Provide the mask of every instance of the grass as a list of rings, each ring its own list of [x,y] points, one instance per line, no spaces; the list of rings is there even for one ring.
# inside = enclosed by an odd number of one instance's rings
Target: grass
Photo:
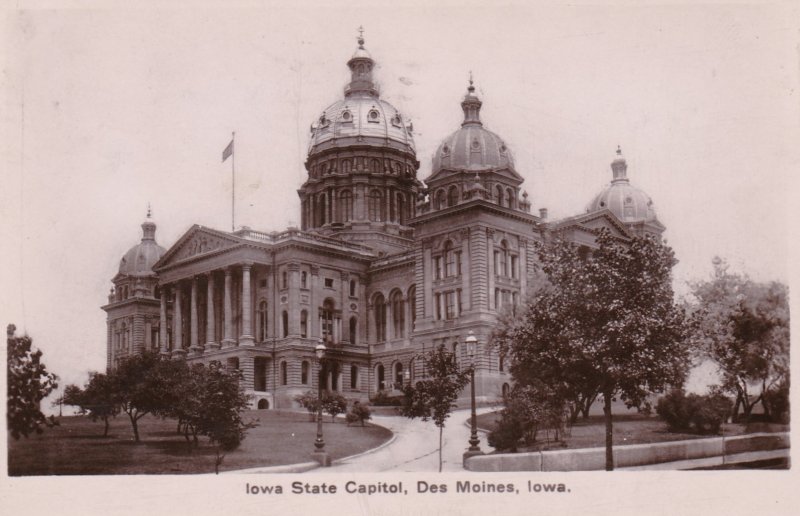
[[[60,426],[44,430],[43,434],[16,441],[9,436],[9,475],[174,474],[213,473],[215,452],[206,439],[201,437],[199,448],[190,448],[182,436],[175,433],[177,421],[146,416],[139,423],[141,442],[135,444],[129,419],[124,416],[112,420],[108,438],[103,438],[103,422],[94,423],[84,416],[60,417]],[[221,471],[309,462],[316,433],[316,422],[310,422],[307,413],[267,410],[254,410],[245,413],[245,420],[259,419],[259,426],[248,430],[246,438],[237,450],[227,453],[221,466]],[[391,431],[372,424],[347,426],[340,418],[334,424],[327,415],[322,426],[327,449],[333,460],[366,451],[390,439]]]
[[[642,444],[703,438],[714,436],[685,433],[669,433],[665,423],[656,416],[647,416],[633,412],[631,413],[617,414],[613,416],[613,445]],[[580,418],[560,443],[546,442],[545,433],[541,431],[537,437],[538,443],[529,447],[519,447],[517,451],[536,451],[545,449],[605,447],[605,426],[604,417],[600,415],[591,415],[585,420]],[[723,423],[722,435],[729,436],[762,431],[788,431],[788,425],[765,424],[761,423],[748,425]],[[500,416],[498,412],[491,412],[477,416],[477,427],[491,431],[495,427],[495,422]]]

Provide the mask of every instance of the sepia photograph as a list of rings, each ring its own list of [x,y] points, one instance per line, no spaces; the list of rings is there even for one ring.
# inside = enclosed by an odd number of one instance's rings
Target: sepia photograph
[[[793,291],[800,138],[800,6],[793,2],[481,2],[477,1],[407,2],[144,2],[41,0],[3,6],[2,224],[1,313],[7,336],[5,468],[0,495],[7,514],[87,514],[312,512],[340,514],[473,514],[502,509],[509,514],[791,514],[798,500],[792,456],[790,318]]]

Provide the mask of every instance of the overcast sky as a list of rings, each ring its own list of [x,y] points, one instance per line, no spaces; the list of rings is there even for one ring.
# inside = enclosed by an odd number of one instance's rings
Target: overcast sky
[[[431,173],[431,157],[441,139],[458,128],[469,71],[473,71],[485,126],[501,135],[511,149],[535,211],[546,206],[552,219],[578,214],[611,177],[610,163],[621,144],[632,183],[649,193],[680,263],[675,270],[677,285],[708,276],[714,254],[759,280],[789,280],[790,197],[798,167],[797,11],[772,6],[672,5],[491,6],[478,3],[419,3],[414,7],[371,1],[364,6],[300,8],[234,3],[222,8],[120,9],[75,9],[4,11],[3,30],[7,63],[3,68],[2,149],[2,323],[13,322],[45,352],[45,363],[67,383],[84,383],[87,371],[105,367],[105,313],[101,310],[123,253],[138,242],[148,202],[152,204],[159,243],[167,248],[193,224],[230,229],[230,162],[220,163],[221,152],[236,130],[237,223],[268,231],[299,223],[298,187],[302,184],[310,123],[341,94],[350,74],[345,64],[356,48],[357,27],[364,25],[366,45],[376,62],[381,95],[413,120],[422,180]]]

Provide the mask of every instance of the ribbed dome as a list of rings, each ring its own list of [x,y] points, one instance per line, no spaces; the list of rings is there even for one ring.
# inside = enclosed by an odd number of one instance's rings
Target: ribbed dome
[[[461,104],[465,116],[462,127],[443,140],[433,157],[433,173],[443,168],[467,170],[481,170],[495,168],[514,168],[512,154],[504,142],[497,134],[484,128],[480,119],[479,114],[482,103],[474,93],[474,88],[471,78],[467,94]]]
[[[633,222],[652,221],[656,220],[656,215],[652,200],[644,191],[631,185],[627,176],[627,164],[621,153],[621,149],[618,148],[616,157],[611,165],[614,178],[610,184],[603,188],[587,206],[586,212],[590,212],[603,209],[608,209],[620,220],[627,223]]]
[[[416,153],[411,133],[413,129],[396,108],[389,103],[379,98],[379,93],[372,77],[374,61],[364,46],[363,35],[358,38],[358,47],[347,64],[351,72],[351,79],[345,90],[345,98],[328,106],[311,126],[311,137],[309,145],[309,155],[332,146],[360,144],[367,145],[385,146],[393,144],[401,150]]]
[[[142,224],[143,236],[141,242],[129,249],[120,261],[119,272],[120,274],[137,276],[153,274],[152,266],[165,254],[166,249],[156,243],[155,236],[156,224],[149,219]]]
[[[389,140],[401,144],[403,148],[413,153],[415,148],[411,132],[399,111],[389,103],[377,97],[354,95],[338,101],[327,107],[312,128],[312,133],[309,150],[309,154],[313,154],[321,145],[332,141],[346,138],[373,137]]]

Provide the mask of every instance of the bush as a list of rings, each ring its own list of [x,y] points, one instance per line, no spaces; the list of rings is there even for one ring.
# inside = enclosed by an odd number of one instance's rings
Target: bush
[[[347,406],[347,400],[341,395],[334,392],[325,391],[323,394],[322,403],[322,407],[323,411],[331,416],[334,422],[336,415],[346,412]]]
[[[539,431],[545,431],[545,440],[550,441],[551,433],[554,441],[560,441],[563,434],[567,431],[568,415],[564,401],[555,390],[541,382],[535,382],[529,385],[515,385],[504,400],[505,404],[496,428],[488,437],[489,444],[498,449],[504,449],[515,452],[521,440],[526,446],[535,442]]]
[[[373,400],[372,399],[372,404],[376,406],[401,406],[403,402],[403,396],[390,396],[386,390],[379,390],[376,394]]]
[[[360,403],[359,401],[354,401],[352,405],[351,410],[346,414],[346,419],[348,426],[353,423],[360,422],[362,426],[364,426],[364,422],[371,419],[371,412],[368,405]]]
[[[294,400],[300,404],[300,406],[304,408],[308,411],[310,420],[314,422],[319,406],[319,394],[312,391],[308,391],[303,394],[295,397]]]
[[[517,446],[525,433],[521,419],[504,409],[501,419],[496,421],[496,428],[489,433],[487,439],[489,445],[499,450],[506,450],[512,452],[517,452]]]
[[[656,409],[657,414],[665,421],[670,432],[685,432],[703,434],[718,434],[723,421],[732,409],[732,403],[728,398],[717,392],[703,396],[692,394],[687,395],[681,390],[673,390],[665,396],[659,399]]]
[[[777,386],[766,391],[763,396],[763,404],[772,422],[787,424],[789,423],[790,406],[789,397],[789,385],[788,381],[783,381]]]

